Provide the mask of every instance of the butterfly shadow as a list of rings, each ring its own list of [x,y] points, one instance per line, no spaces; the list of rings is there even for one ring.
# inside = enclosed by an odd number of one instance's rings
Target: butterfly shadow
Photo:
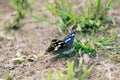
[[[57,61],[61,59],[70,59],[72,57],[76,56],[76,54],[70,53],[68,54],[59,54],[53,57],[52,56],[52,61]]]
[[[83,52],[82,55],[80,55],[76,54],[74,51],[68,54],[58,54],[50,59],[52,59],[52,61],[57,61],[61,59],[70,59],[70,58],[83,56],[84,54],[88,54],[90,58],[95,58],[96,56],[96,51],[93,51],[89,52],[89,55],[87,52]],[[53,54],[55,54],[54,52]]]

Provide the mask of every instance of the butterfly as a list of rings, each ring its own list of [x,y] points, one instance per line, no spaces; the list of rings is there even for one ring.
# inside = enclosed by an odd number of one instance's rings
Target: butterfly
[[[74,38],[76,34],[76,30],[77,26],[75,24],[72,28],[72,29],[71,33],[66,36],[63,40],[55,39],[52,40],[50,45],[46,51],[47,52],[51,52],[60,53],[67,54],[71,52],[72,50],[73,52],[72,45],[74,41]]]

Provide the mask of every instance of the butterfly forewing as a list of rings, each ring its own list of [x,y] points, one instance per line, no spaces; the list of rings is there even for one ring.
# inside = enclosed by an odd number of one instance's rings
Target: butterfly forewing
[[[72,31],[66,38],[65,37],[63,41],[70,46],[72,46],[74,39],[74,38],[76,34],[76,26],[73,26]]]

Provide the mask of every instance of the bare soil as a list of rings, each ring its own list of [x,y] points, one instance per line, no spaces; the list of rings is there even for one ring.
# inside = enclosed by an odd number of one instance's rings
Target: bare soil
[[[14,13],[14,9],[11,6],[9,0],[0,0],[0,32],[2,32],[6,34],[10,34],[14,35],[15,39],[13,40],[4,40],[6,39],[0,40],[0,80],[5,80],[2,76],[9,72],[12,74],[12,80],[46,80],[46,74],[48,71],[52,71],[53,73],[58,70],[59,70],[63,71],[67,66],[67,62],[70,61],[74,60],[77,64],[78,61],[79,63],[80,57],[75,57],[67,58],[69,57],[58,58],[57,60],[53,60],[53,57],[54,59],[55,55],[43,55],[39,60],[31,62],[23,62],[19,64],[13,64],[9,61],[12,59],[16,57],[16,53],[25,51],[25,49],[29,49],[29,51],[27,53],[28,55],[41,53],[42,52],[46,50],[50,43],[51,39],[56,38],[63,38],[62,35],[60,35],[58,30],[57,27],[46,23],[35,23],[33,19],[29,18],[24,19],[23,22],[25,23],[22,28],[18,29],[20,30],[15,30],[7,31],[2,28],[2,22],[8,19],[10,19],[10,15]],[[120,61],[116,63],[114,60],[104,58],[100,58],[100,61],[98,65],[97,61],[92,61],[94,60],[90,59],[95,66],[94,67],[86,79],[87,80],[120,80]],[[109,13],[116,15],[117,16],[116,20],[118,25],[118,34],[120,34],[120,27],[119,29],[120,23],[120,6],[117,6],[117,8]],[[39,8],[44,8],[42,4],[44,2],[41,0],[37,1],[42,3],[39,3]],[[99,51],[102,53],[108,53],[108,51]],[[118,38],[118,42],[115,44],[120,43]],[[37,9],[33,11],[36,11],[40,9]],[[110,69],[110,73],[109,71],[108,69]],[[86,65],[88,65],[87,63]],[[53,18],[54,20],[54,17]]]

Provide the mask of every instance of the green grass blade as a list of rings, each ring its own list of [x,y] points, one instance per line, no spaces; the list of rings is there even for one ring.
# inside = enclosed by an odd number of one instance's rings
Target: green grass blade
[[[51,23],[48,19],[44,18],[40,18],[40,17],[34,14],[27,14],[36,20],[38,22],[46,22]]]
[[[68,80],[73,80],[74,78],[74,71],[73,70],[74,66],[74,62],[72,62],[70,63],[69,61],[68,66],[67,72]]]
[[[99,11],[101,7],[101,0],[97,0],[97,11]]]
[[[57,72],[58,80],[66,80],[65,76],[63,76],[63,74],[58,70]]]
[[[46,75],[48,80],[53,80],[53,77],[51,71],[48,71],[47,75]]]

